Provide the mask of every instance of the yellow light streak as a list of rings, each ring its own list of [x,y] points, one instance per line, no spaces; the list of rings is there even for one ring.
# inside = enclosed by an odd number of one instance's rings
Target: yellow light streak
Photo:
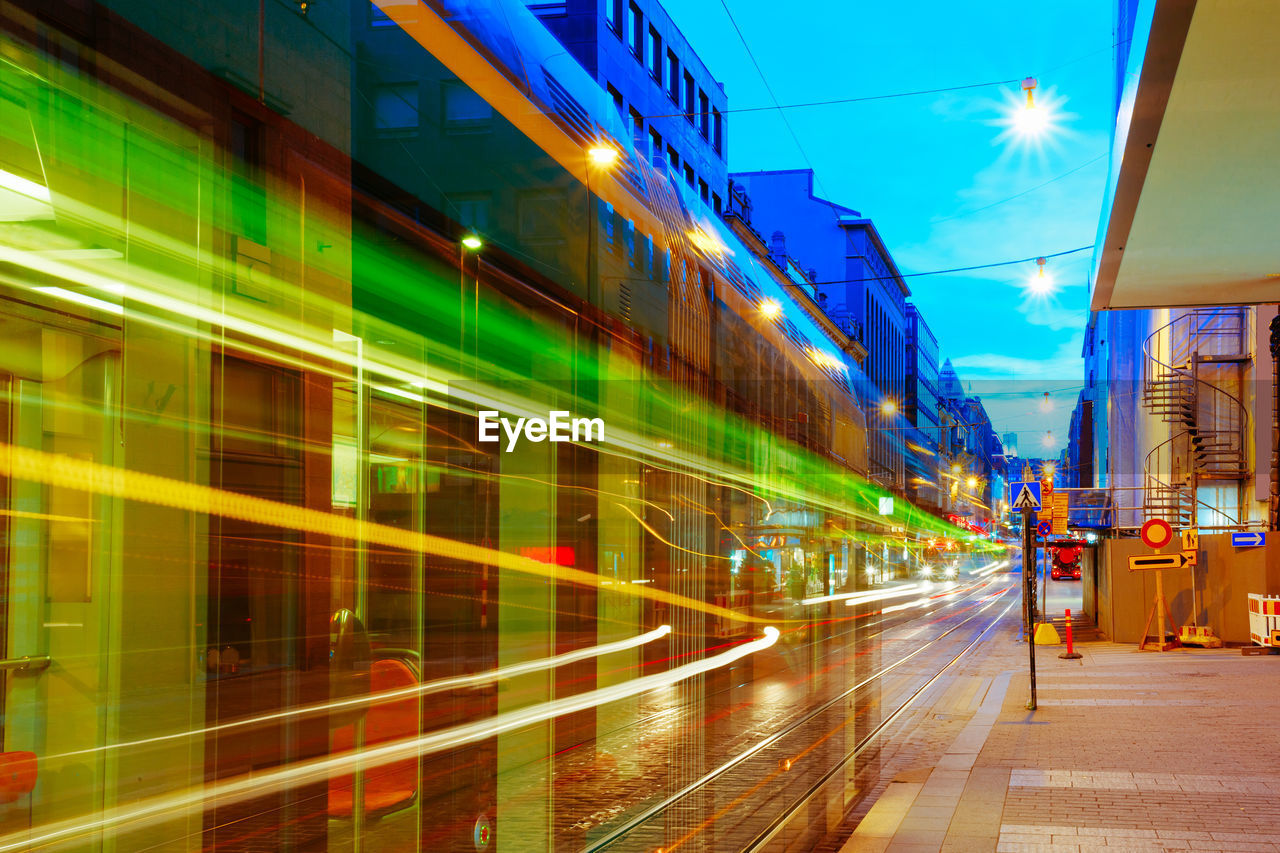
[[[602,578],[594,573],[555,565],[485,547],[227,491],[56,454],[0,443],[0,474],[21,480],[204,514],[370,543],[529,574],[547,579],[603,589]],[[737,621],[757,623],[771,621],[654,588],[630,585],[612,588],[616,591]],[[629,509],[617,504],[648,529],[653,530]]]

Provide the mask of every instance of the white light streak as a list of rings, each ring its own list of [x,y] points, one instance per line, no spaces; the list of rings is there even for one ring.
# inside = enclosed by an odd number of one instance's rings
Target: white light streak
[[[355,696],[329,702],[297,707],[266,715],[234,721],[215,726],[46,756],[44,762],[96,752],[148,745],[255,726],[287,718],[296,718],[331,712],[369,704],[378,704],[445,691],[482,685],[542,670],[551,669],[582,660],[639,647],[669,634],[672,629],[670,625],[664,625],[654,630],[635,637],[564,653],[556,656],[519,663],[487,671],[426,682],[399,689]]]
[[[780,631],[768,625],[763,636],[718,655],[655,674],[570,697],[540,703],[478,721],[411,738],[399,740],[262,773],[250,774],[173,794],[153,797],[103,811],[99,816],[58,821],[0,838],[0,853],[31,850],[101,832],[130,831],[172,819],[172,815],[198,808],[221,808],[287,788],[327,782],[334,775],[350,773],[358,763],[363,770],[484,740],[499,734],[664,687],[729,664],[776,644]]]

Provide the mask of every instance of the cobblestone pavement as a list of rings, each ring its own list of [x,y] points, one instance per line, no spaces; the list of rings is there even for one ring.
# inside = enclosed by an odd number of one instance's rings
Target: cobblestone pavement
[[[956,667],[955,684],[968,677],[989,678],[993,686],[978,709],[968,714],[957,735],[954,702],[938,701],[916,712],[894,739],[902,743],[885,763],[887,782],[873,804],[849,823],[857,827],[839,850],[853,851],[974,851],[1070,853],[1089,851],[1280,851],[1280,773],[1273,722],[1280,711],[1280,656],[1242,656],[1238,650],[1181,649],[1164,653],[1138,652],[1134,646],[1095,642],[1080,645],[1081,661],[1059,660],[1060,646],[1038,649],[1038,710],[1028,712],[1027,646],[1016,641],[1016,618],[1011,613],[998,635]],[[1003,696],[993,695],[1004,678]]]

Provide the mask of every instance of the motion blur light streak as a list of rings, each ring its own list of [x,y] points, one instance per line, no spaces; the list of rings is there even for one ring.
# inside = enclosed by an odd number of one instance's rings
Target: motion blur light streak
[[[308,706],[300,706],[272,714],[234,721],[210,727],[148,738],[108,744],[104,746],[46,756],[46,761],[60,759],[97,752],[126,749],[261,725],[276,720],[298,718],[344,710],[348,708],[378,705],[407,698],[492,683],[539,671],[552,670],[575,662],[636,648],[668,635],[672,629],[668,624],[636,637],[563,653],[552,657],[515,664],[492,670],[430,681],[409,687],[360,695]]]
[[[31,832],[0,838],[0,852],[39,849],[96,833],[133,831],[165,820],[188,809],[210,803],[224,806],[302,785],[324,782],[336,774],[350,771],[357,762],[364,768],[372,768],[485,740],[497,734],[672,685],[692,677],[720,668],[775,645],[780,634],[777,628],[766,625],[763,637],[742,644],[733,650],[661,673],[632,679],[621,684],[500,714],[496,717],[412,738],[368,747],[363,751],[342,754],[292,765],[286,768],[219,782],[177,794],[155,797],[104,811],[100,816],[80,820],[72,819],[34,828]]]
[[[340,538],[385,545],[413,552],[430,553],[479,564],[488,564],[549,579],[601,588],[603,577],[569,567],[562,567],[475,545],[238,494],[125,469],[114,468],[83,460],[0,443],[0,474],[23,480],[218,516],[274,525],[288,529],[317,532]],[[740,622],[776,621],[744,614],[658,589],[629,585],[617,589],[634,596],[648,598]]]

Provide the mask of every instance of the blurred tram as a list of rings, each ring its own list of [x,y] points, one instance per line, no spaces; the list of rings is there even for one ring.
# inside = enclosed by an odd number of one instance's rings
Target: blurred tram
[[[37,657],[4,677],[3,749],[39,769],[23,808],[2,815],[0,839],[89,837],[92,849],[579,849],[619,817],[701,777],[720,757],[748,686],[819,678],[828,693],[863,679],[879,653],[841,658],[870,628],[839,596],[868,587],[869,564],[902,564],[907,545],[960,532],[900,499],[890,517],[876,510],[885,490],[866,481],[866,426],[850,342],[664,165],[640,154],[604,94],[518,3],[478,2],[457,17],[418,3],[412,21],[316,4],[313,18],[267,3],[273,38],[264,85],[248,83],[262,66],[245,54],[240,11],[208,10],[200,31],[220,34],[239,70],[202,53],[159,3],[124,0],[108,4],[4,4],[0,91],[0,546],[5,658]],[[604,424],[599,441],[485,440],[481,418],[545,419],[558,412]],[[876,720],[871,713],[813,749],[814,773],[830,767]],[[678,743],[640,735],[678,709],[692,732]],[[621,152],[616,169],[592,173],[582,150],[603,141]],[[627,693],[629,683],[670,672],[668,690]],[[781,320],[759,310],[771,298],[789,306]],[[411,101],[418,126],[394,125]],[[693,676],[680,667],[724,660]],[[703,826],[710,813],[671,817]]]

